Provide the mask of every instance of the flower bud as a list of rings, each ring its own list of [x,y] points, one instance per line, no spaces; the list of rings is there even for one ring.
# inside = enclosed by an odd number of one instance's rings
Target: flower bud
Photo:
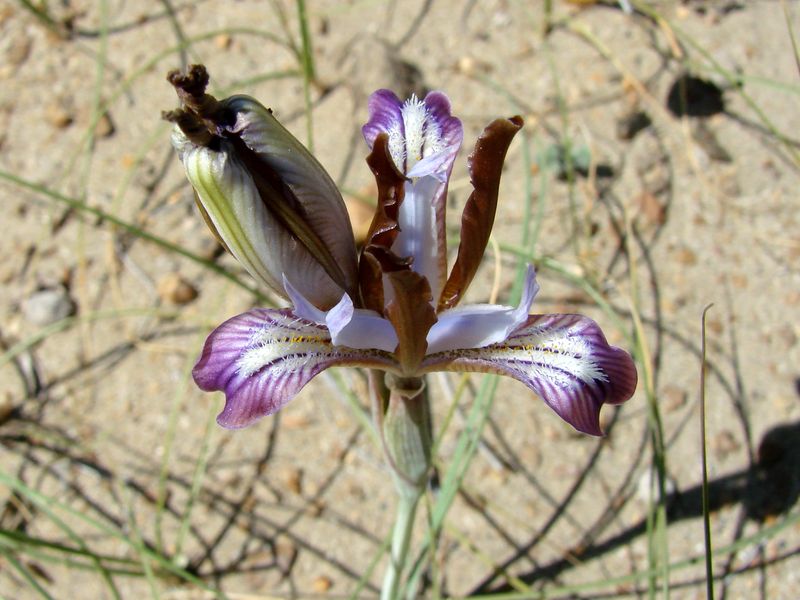
[[[390,464],[393,468],[396,486],[401,493],[411,496],[421,493],[427,483],[431,466],[431,451],[433,446],[430,408],[424,378],[401,378],[387,373],[386,382],[389,392],[389,396],[383,420],[383,435]]]
[[[252,98],[240,95],[219,101],[204,92],[209,79],[204,67],[195,64],[185,76],[173,71],[169,77],[184,106],[164,115],[175,124],[172,140],[195,192],[199,207],[213,233],[254,278],[283,297],[288,297],[283,283],[285,277],[302,295],[320,309],[329,309],[339,301],[344,293],[354,294],[356,278],[356,251],[350,223],[341,195],[326,171],[301,143],[278,122],[269,110]]]

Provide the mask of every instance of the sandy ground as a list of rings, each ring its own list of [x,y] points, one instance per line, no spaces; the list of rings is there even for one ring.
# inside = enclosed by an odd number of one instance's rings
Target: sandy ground
[[[542,266],[536,312],[579,311],[597,318],[617,345],[631,332],[630,301],[636,281],[668,448],[667,469],[675,491],[670,504],[669,555],[676,562],[702,555],[698,394],[700,313],[709,302],[708,433],[714,546],[722,547],[784,523],[781,531],[714,557],[718,586],[726,598],[797,598],[800,536],[792,508],[798,497],[800,245],[798,241],[797,72],[781,2],[660,2],[662,16],[699,45],[693,48],[671,28],[605,5],[579,9],[556,1],[557,28],[543,38],[541,2],[403,2],[310,2],[309,13],[319,85],[312,90],[314,151],[349,196],[371,189],[360,132],[370,91],[387,86],[400,94],[445,89],[465,127],[465,150],[458,162],[448,206],[454,228],[469,189],[464,158],[482,127],[495,117],[523,114],[528,126],[512,147],[504,176],[495,239],[522,248],[527,176],[541,224],[534,252],[591,281],[618,313],[622,329],[568,278]],[[224,432],[211,423],[223,400],[195,389],[188,374],[209,328],[253,305],[253,296],[205,267],[4,176],[0,183],[5,214],[0,246],[0,333],[5,351],[27,341],[2,367],[0,445],[3,473],[75,510],[65,523],[96,552],[136,559],[105,527],[155,546],[226,592],[276,595],[351,594],[371,563],[392,523],[394,497],[380,454],[338,391],[337,382],[362,393],[364,380],[354,371],[317,379],[279,415],[242,432]],[[285,75],[298,65],[280,41],[287,29],[267,2],[50,2],[51,18],[71,35],[59,35],[19,4],[5,0],[0,5],[0,170],[105,211],[245,277],[235,263],[219,253],[197,214],[159,112],[177,105],[164,73],[185,61],[206,63],[218,93],[246,92],[259,98],[302,139],[307,139],[302,79]],[[602,441],[578,436],[519,384],[502,381],[487,434],[447,522],[436,563],[448,595],[510,590],[522,582],[536,589],[604,580],[647,568],[647,474],[651,458],[645,390],[603,418],[611,434]],[[21,559],[55,598],[112,597],[99,575],[22,554]],[[78,543],[44,511],[2,486],[2,529],[64,544]],[[666,105],[670,87],[688,69],[722,89],[723,110],[704,116],[677,117]],[[565,139],[592,162],[571,186],[557,177],[543,155]],[[673,571],[673,598],[704,598],[702,565]],[[0,594],[11,599],[40,597],[0,556]],[[647,587],[642,578],[581,593],[625,597]],[[440,420],[460,379],[433,378]],[[116,577],[123,598],[149,597],[144,577]],[[165,577],[156,583],[164,598],[204,597]],[[496,272],[489,259],[470,297],[485,302]],[[445,470],[464,420],[458,414],[439,454]],[[507,251],[501,260],[500,301],[507,297],[515,263]],[[164,456],[168,510],[156,517]],[[380,581],[381,561],[360,595],[374,596]],[[285,4],[290,37],[298,40],[294,5]],[[640,110],[651,123],[637,132],[629,123]],[[786,2],[798,30],[800,6]],[[723,71],[742,78],[739,88],[724,78]],[[204,479],[194,482],[198,460],[205,468]],[[194,40],[182,53],[175,50],[181,39]],[[769,128],[792,138],[783,144]],[[625,214],[634,235],[625,237]]]

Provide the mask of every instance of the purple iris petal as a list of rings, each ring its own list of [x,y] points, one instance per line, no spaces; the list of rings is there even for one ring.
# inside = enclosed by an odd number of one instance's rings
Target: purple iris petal
[[[370,149],[372,148],[376,137],[381,133],[386,133],[395,128],[402,128],[403,119],[401,111],[402,103],[398,97],[390,90],[386,89],[380,89],[371,94],[368,104],[370,119],[362,128],[362,133]]]
[[[531,305],[539,287],[536,281],[534,269],[529,266],[521,299],[516,308],[499,305],[469,305],[444,311],[438,315],[438,320],[428,333],[428,354],[458,349],[478,348],[504,341],[512,332],[526,322]]]
[[[216,420],[226,428],[242,428],[262,417],[273,413],[285,405],[318,373],[334,365],[365,366],[392,370],[393,366],[392,356],[377,350],[354,350],[333,345],[326,327],[304,319],[288,309],[255,309],[227,320],[211,333],[193,370],[193,376],[197,385],[205,391],[224,391],[226,398],[225,407]]]
[[[451,115],[451,105],[447,95],[439,91],[433,91],[427,94],[423,102],[426,111],[425,134],[427,151],[423,154],[423,158],[408,170],[407,176],[411,178],[420,177],[431,175],[441,182],[446,182],[449,178],[453,163],[463,141],[463,128],[460,120]]]
[[[621,403],[628,399],[636,389],[637,375],[633,361],[625,351],[609,345],[599,327],[594,321],[580,315],[555,314],[551,315],[531,315],[523,326],[515,331],[503,342],[483,348],[447,351],[428,356],[421,368],[427,372],[440,370],[496,372],[517,379],[534,391],[562,418],[578,430],[593,435],[600,435],[599,414],[603,403]]]
[[[445,204],[448,181],[463,138],[463,129],[460,121],[451,115],[450,102],[444,93],[435,91],[428,93],[422,102],[414,96],[403,102],[390,90],[378,90],[369,98],[370,119],[361,130],[371,149],[377,136],[382,133],[387,134],[388,150],[395,167],[409,179],[404,185],[404,196],[398,217],[399,233],[392,248],[396,254],[413,258],[413,270],[425,276],[430,283],[434,297],[438,298],[446,276]]]

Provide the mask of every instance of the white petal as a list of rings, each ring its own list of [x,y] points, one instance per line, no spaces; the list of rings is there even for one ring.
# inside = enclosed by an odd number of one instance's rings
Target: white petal
[[[344,346],[354,349],[377,349],[393,353],[398,343],[398,339],[392,324],[374,311],[362,309],[355,309],[351,298],[347,294],[343,294],[339,302],[328,311],[319,310],[313,305],[284,277],[284,286],[294,306],[293,312],[302,318],[327,327],[330,333],[332,343],[337,346]]]
[[[507,338],[515,330],[526,322],[530,308],[538,289],[533,268],[529,267],[521,299],[517,308],[499,305],[469,305],[445,311],[438,315],[438,319],[427,335],[428,348],[427,355],[450,350],[470,348],[478,348],[501,342]]]
[[[434,198],[442,183],[433,176],[427,176],[405,184],[403,201],[399,209],[398,222],[400,231],[391,249],[399,256],[413,258],[412,269],[427,278],[431,286],[434,298],[438,297],[441,284],[439,271],[438,234]]]
[[[376,349],[392,353],[398,345],[398,337],[391,323],[376,312],[364,309],[354,309],[348,322],[336,330],[330,325],[331,329],[332,340],[335,345],[361,350]],[[329,312],[329,318],[340,307],[338,305]],[[333,324],[336,318],[330,318],[329,323]]]

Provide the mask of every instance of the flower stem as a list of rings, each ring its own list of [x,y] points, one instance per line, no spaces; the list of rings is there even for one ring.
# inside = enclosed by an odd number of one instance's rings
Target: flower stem
[[[381,594],[381,600],[397,600],[399,588],[411,537],[415,515],[421,493],[415,493],[401,492],[398,497],[397,513],[393,531],[391,550],[390,563],[385,573]]]
[[[373,411],[376,426],[382,437],[384,452],[398,495],[397,512],[393,530],[390,559],[384,578],[380,600],[398,600],[401,583],[418,503],[426,487],[431,466],[432,430],[429,400],[424,379],[420,377],[399,377],[388,374],[382,382],[379,373],[373,371],[370,376]]]

